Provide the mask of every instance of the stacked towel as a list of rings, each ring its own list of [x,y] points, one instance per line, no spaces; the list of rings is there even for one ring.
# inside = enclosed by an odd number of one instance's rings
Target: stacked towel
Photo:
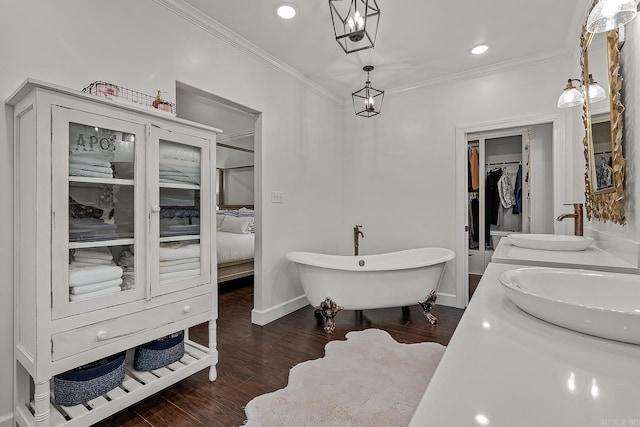
[[[182,183],[200,185],[200,170],[199,163],[196,163],[188,161],[176,161],[170,165],[161,164],[159,170],[160,181],[167,183]]]
[[[198,184],[200,184],[200,150],[195,147],[190,147],[180,144],[167,143],[165,141],[160,147],[160,182]]]
[[[69,175],[72,176],[94,177],[101,178],[113,178],[113,171],[111,163],[89,155],[71,155],[69,159]]]
[[[159,252],[159,269],[161,281],[169,280],[178,278],[198,276],[201,274],[200,253],[200,244],[186,244],[182,242],[173,242],[171,243],[162,243]]]
[[[73,258],[69,266],[69,285],[70,301],[78,301],[122,291],[121,286],[123,282],[123,269],[115,264],[111,252],[108,248],[81,248],[72,251]]]

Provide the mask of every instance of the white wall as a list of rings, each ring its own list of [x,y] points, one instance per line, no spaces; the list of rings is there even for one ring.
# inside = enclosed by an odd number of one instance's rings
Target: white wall
[[[562,114],[555,105],[571,68],[571,61],[567,59],[528,64],[517,69],[498,71],[460,81],[451,81],[399,92],[386,92],[381,115],[366,119],[354,116],[351,106],[345,107],[346,142],[344,150],[345,166],[343,230],[354,224],[363,224],[365,237],[360,244],[360,253],[376,253],[422,246],[441,246],[456,250],[456,235],[463,224],[456,224],[456,128],[508,120],[516,121],[528,117]],[[440,291],[443,295],[442,302],[456,303],[456,263],[462,260],[449,263]],[[346,231],[341,237],[342,253],[352,253],[350,235]],[[461,177],[466,184],[466,175]]]
[[[106,4],[98,0],[67,0],[54,2],[30,0],[4,0],[0,6],[0,98],[5,99],[28,77],[34,78],[73,88],[81,89],[96,80],[104,80],[152,95],[158,88],[166,92],[166,99],[175,100],[176,80],[263,112],[258,124],[261,133],[256,152],[256,172],[261,178],[260,188],[256,189],[256,204],[265,201],[257,215],[258,226],[257,247],[262,259],[255,276],[263,285],[256,293],[256,310],[268,313],[269,308],[300,297],[302,290],[294,269],[282,257],[289,250],[336,251],[338,239],[342,175],[326,172],[341,167],[342,116],[341,104],[293,77],[224,42],[151,0],[113,0]],[[12,377],[12,314],[13,151],[6,117],[9,113],[2,104],[0,118],[0,192],[4,201],[0,206],[0,266],[4,279],[0,288],[0,377],[5,378],[0,387],[0,419],[12,410],[12,386],[6,379]],[[271,190],[284,191],[285,203],[276,205],[269,203]]]
[[[530,152],[532,168],[531,173],[531,183],[533,196],[534,198],[530,206],[531,215],[532,219],[530,233],[553,233],[555,219],[553,209],[553,183],[554,179],[553,172],[553,126],[550,124],[532,126],[530,137]],[[527,178],[523,175],[523,180]]]

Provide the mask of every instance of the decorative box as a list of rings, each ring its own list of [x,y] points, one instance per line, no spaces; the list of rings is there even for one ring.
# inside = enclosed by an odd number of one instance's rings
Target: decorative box
[[[136,347],[134,355],[134,369],[140,371],[147,371],[160,368],[168,365],[181,359],[184,354],[184,331],[180,331]]]
[[[72,406],[80,404],[100,396],[117,387],[122,383],[125,375],[125,360],[126,352],[122,352],[108,357],[57,375],[53,377],[54,389],[54,399],[57,404],[64,406]]]

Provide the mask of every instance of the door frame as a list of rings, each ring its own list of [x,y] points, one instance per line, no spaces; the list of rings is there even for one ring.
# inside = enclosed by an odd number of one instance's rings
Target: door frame
[[[511,128],[519,128],[551,123],[553,128],[552,154],[554,179],[553,194],[554,214],[566,199],[567,190],[570,186],[566,184],[571,175],[566,173],[566,162],[571,159],[571,150],[567,143],[566,132],[567,117],[565,113],[548,114],[508,119],[484,123],[455,126],[455,148],[456,176],[455,189],[456,221],[455,244],[457,256],[456,269],[457,282],[456,287],[456,306],[464,309],[469,304],[468,261],[468,207],[467,196],[468,178],[467,165],[468,161],[467,152],[467,135],[480,132],[499,131]]]

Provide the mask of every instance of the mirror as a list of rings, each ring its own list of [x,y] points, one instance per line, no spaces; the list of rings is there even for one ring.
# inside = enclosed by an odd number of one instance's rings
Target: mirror
[[[586,164],[585,178],[586,212],[588,219],[595,218],[612,221],[621,224],[625,223],[624,203],[625,199],[624,186],[624,165],[622,133],[624,107],[622,106],[620,91],[622,84],[619,59],[618,30],[613,30],[606,33],[593,34],[586,31],[586,26],[583,26],[581,41],[581,60],[583,85],[589,87],[590,82],[596,82],[604,89],[605,99],[590,98],[595,94],[589,90],[585,90],[585,101],[583,106],[585,131],[585,136],[583,141]],[[594,0],[592,8],[600,1]]]

